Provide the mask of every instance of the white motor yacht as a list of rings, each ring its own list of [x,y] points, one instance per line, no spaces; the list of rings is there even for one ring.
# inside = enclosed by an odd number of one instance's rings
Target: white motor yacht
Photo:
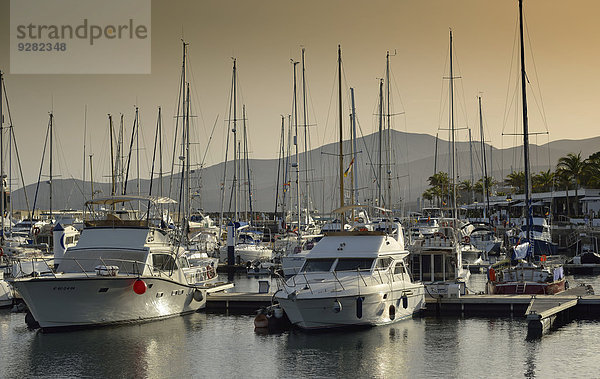
[[[306,260],[299,273],[286,280],[281,282],[281,287],[274,296],[286,313],[292,324],[304,329],[317,329],[354,326],[371,326],[391,323],[410,317],[421,310],[424,305],[424,288],[421,283],[413,282],[405,262],[409,253],[405,250],[401,226],[397,224],[392,235],[382,231],[351,231],[329,232],[321,239],[307,255]]]
[[[14,280],[14,286],[24,299],[31,313],[42,329],[89,326],[146,321],[194,312],[206,305],[206,290],[203,285],[206,278],[203,272],[189,266],[184,248],[173,245],[167,231],[153,225],[153,220],[148,216],[142,219],[121,219],[115,212],[107,211],[105,219],[88,221],[77,245],[67,250],[61,260],[58,272],[52,271]],[[146,196],[124,196],[95,199],[85,204],[91,208],[95,205],[114,210],[120,204],[127,204],[140,201],[154,207],[158,204],[175,203],[171,199]]]
[[[415,244],[411,246],[411,257],[410,262],[412,272],[415,278],[421,281],[425,284],[427,294],[434,297],[439,296],[458,296],[466,293],[466,282],[470,275],[468,268],[463,267],[462,250],[457,237],[458,233],[452,224],[442,222],[442,225],[437,232],[430,236],[426,236],[415,241]]]

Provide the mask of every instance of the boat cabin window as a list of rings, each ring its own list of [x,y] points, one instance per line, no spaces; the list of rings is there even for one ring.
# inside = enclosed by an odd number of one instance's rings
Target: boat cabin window
[[[403,263],[401,262],[397,262],[394,268],[394,274],[403,274],[405,273],[405,269]]]
[[[326,272],[330,271],[333,264],[335,260],[334,258],[329,258],[325,259],[307,259],[303,267],[302,272]]]
[[[389,267],[392,262],[392,258],[388,257],[384,257],[386,258],[379,258],[377,261],[376,266],[375,268],[379,270],[385,270]]]
[[[335,272],[342,271],[358,271],[356,270],[365,271],[370,271],[373,264],[374,258],[340,258],[335,268]]]
[[[153,266],[155,270],[168,271],[178,268],[172,255],[168,254],[152,254],[152,260]]]
[[[179,259],[179,267],[184,268],[188,268],[190,267],[188,259],[184,256],[180,256]]]

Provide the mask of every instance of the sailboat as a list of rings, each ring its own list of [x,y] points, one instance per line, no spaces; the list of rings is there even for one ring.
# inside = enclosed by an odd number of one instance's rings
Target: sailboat
[[[487,291],[491,294],[554,294],[564,291],[566,283],[563,266],[545,267],[543,262],[533,263],[534,245],[532,236],[533,224],[533,216],[531,202],[531,186],[529,150],[528,119],[527,112],[525,54],[523,32],[523,17],[522,0],[519,1],[520,70],[521,74],[523,132],[523,150],[524,154],[526,223],[525,236],[513,250],[511,262],[501,262],[491,266],[488,271]],[[511,264],[516,261],[515,265]]]
[[[309,252],[299,272],[288,279],[280,281],[280,287],[274,296],[287,315],[292,324],[303,329],[324,329],[355,326],[372,326],[392,323],[410,317],[424,307],[424,288],[422,284],[412,281],[405,261],[409,253],[404,247],[403,229],[397,222],[383,230],[374,231],[344,230],[328,232]],[[354,209],[356,204],[344,205],[344,170],[342,136],[343,131],[342,118],[341,47],[338,47],[338,56],[339,141],[340,207],[333,212],[340,214],[340,220],[345,220],[344,214]]]
[[[451,135],[451,142],[449,155],[452,186],[452,217],[440,217],[437,221],[439,225],[432,229],[433,233],[422,234],[420,238],[416,238],[411,248],[411,267],[414,277],[424,283],[428,294],[433,297],[442,296],[459,296],[466,293],[466,283],[471,273],[463,264],[461,244],[462,240],[458,230],[460,222],[457,217],[456,196],[456,166],[454,137],[455,133],[454,120],[454,100],[453,43],[453,34],[450,30],[450,74],[449,78],[450,114],[449,120]]]
[[[240,213],[239,211],[241,196],[241,186],[240,163],[238,157],[239,142],[237,138],[237,59],[233,60],[231,107],[229,120],[233,137],[233,177],[231,191],[232,204],[234,212],[233,219],[229,223],[227,230],[228,245],[233,244],[233,256],[228,246],[221,246],[219,258],[222,263],[227,261],[229,265],[237,264],[248,264],[254,261],[270,261],[273,257],[273,250],[262,242],[264,233],[253,228],[251,224],[247,222],[240,222],[239,217]],[[221,225],[225,224],[223,221],[225,190],[225,182],[227,178],[227,156],[228,152],[226,152],[221,208]],[[244,126],[244,138],[246,138],[245,127],[245,121],[246,117],[244,108],[243,116]],[[249,184],[248,190],[249,196],[251,193],[251,188]],[[245,142],[244,146],[248,146]],[[245,160],[247,163],[247,156]]]

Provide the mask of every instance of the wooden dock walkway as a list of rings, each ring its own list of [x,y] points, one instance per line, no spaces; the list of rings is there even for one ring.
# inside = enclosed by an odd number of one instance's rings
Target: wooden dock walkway
[[[506,316],[525,317],[528,323],[528,338],[536,338],[556,327],[570,321],[574,318],[595,319],[600,319],[600,295],[592,295],[593,291],[590,286],[579,286],[556,295],[466,295],[456,298],[438,298],[426,297],[426,306],[425,315],[446,316],[464,316],[497,317]],[[221,312],[251,314],[260,308],[268,306],[272,304],[274,293],[215,292],[207,294],[207,301],[206,310],[214,312]]]
[[[273,293],[253,293],[231,292],[219,292],[217,293],[209,293],[207,297],[206,309],[210,311],[232,311],[246,313],[253,313],[260,308],[271,305]]]
[[[590,290],[584,286],[580,286],[568,290],[556,295],[550,296],[533,296],[525,314],[528,324],[528,338],[535,338],[543,335],[555,327],[570,321],[573,313],[580,300],[585,296],[590,296]]]

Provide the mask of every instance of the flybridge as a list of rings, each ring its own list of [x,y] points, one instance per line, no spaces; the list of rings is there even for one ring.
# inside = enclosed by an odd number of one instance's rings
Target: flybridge
[[[28,25],[21,24],[16,26],[16,32],[17,39],[61,40],[74,39],[79,39],[88,40],[90,45],[93,45],[95,40],[104,39],[146,39],[148,36],[148,26],[141,24],[136,24],[133,19],[129,19],[127,24],[111,25],[101,25],[89,24],[87,17],[78,26],[68,25],[45,25],[29,23]]]

